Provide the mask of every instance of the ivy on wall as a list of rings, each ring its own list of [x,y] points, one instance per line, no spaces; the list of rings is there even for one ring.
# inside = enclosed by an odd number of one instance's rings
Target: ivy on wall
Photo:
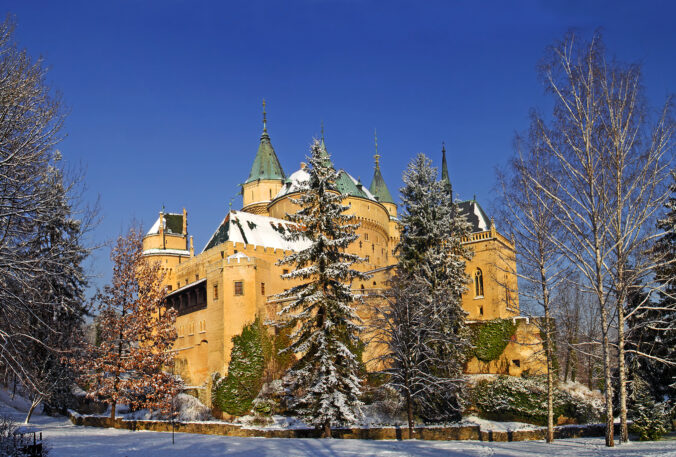
[[[481,361],[488,362],[498,359],[514,334],[519,324],[514,322],[510,319],[496,319],[490,321],[476,322],[471,324],[469,329],[471,341],[473,347],[470,351],[469,357],[475,357]]]
[[[282,332],[276,336],[270,335],[258,317],[254,322],[244,327],[241,334],[232,338],[233,346],[227,375],[222,378],[216,373],[212,388],[212,401],[215,406],[228,414],[237,415],[247,414],[252,408],[253,402],[265,382],[278,377],[293,363],[294,357],[292,353],[286,353],[279,354],[279,350],[288,345],[288,336],[286,332]]]

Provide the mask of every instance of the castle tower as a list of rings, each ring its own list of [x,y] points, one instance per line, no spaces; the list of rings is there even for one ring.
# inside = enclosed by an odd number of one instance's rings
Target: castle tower
[[[163,208],[158,218],[143,239],[143,256],[152,262],[160,262],[165,273],[164,283],[171,290],[173,285],[176,267],[194,255],[191,248],[192,242],[192,237],[190,237],[190,246],[187,228],[187,212],[184,207],[182,213],[165,213]]]
[[[373,177],[370,185],[369,190],[376,198],[387,210],[390,216],[396,218],[397,216],[397,206],[394,201],[381,173],[379,163],[380,156],[378,153],[377,135],[375,135],[375,153],[374,157],[375,161],[375,168]]]
[[[256,214],[268,215],[267,206],[282,188],[285,178],[281,165],[271,144],[267,129],[265,105],[265,101],[263,101],[263,132],[261,136],[258,150],[248,178],[242,186],[243,206],[242,211],[244,211]]]

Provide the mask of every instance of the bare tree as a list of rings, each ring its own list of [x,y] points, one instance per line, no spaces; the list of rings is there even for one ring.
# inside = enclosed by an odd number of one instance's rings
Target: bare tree
[[[533,182],[544,183],[546,174],[554,167],[537,134],[537,125],[533,126],[527,138],[516,137],[516,155],[510,162],[507,174],[498,172],[501,195],[501,219],[515,242],[515,250],[499,249],[496,265],[498,269],[507,273],[507,277],[517,276],[520,281],[519,292],[523,298],[541,308],[545,318],[537,322],[544,337],[544,349],[546,361],[548,418],[546,441],[551,443],[554,439],[554,415],[553,411],[554,381],[554,355],[555,328],[553,324],[552,293],[561,279],[564,271],[561,253],[553,240],[561,236],[561,222],[551,214],[549,207],[552,203],[552,195],[558,195],[558,190],[550,187],[546,192]],[[502,286],[509,289],[510,284],[506,282]],[[514,295],[516,290],[506,295]]]
[[[664,156],[671,150],[672,125],[668,101],[654,129],[646,123],[638,67],[625,67],[605,59],[605,51],[598,33],[587,43],[580,41],[571,33],[562,41],[551,47],[541,67],[541,73],[548,91],[554,96],[553,120],[549,123],[536,116],[538,136],[557,164],[544,178],[531,177],[534,186],[542,189],[552,201],[552,213],[566,230],[563,238],[552,238],[569,263],[579,271],[585,288],[594,294],[600,316],[605,386],[606,422],[606,446],[614,446],[611,351],[611,326],[615,323],[620,357],[619,369],[621,404],[626,403],[623,343],[626,317],[622,312],[631,276],[646,277],[651,269],[643,254],[651,237],[645,229],[663,200],[661,189],[665,174]],[[626,408],[621,406],[623,429],[622,440],[626,439]],[[548,191],[553,187],[561,191],[557,194]]]

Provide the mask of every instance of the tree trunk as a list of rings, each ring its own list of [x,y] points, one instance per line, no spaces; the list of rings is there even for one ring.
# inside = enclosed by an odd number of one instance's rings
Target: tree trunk
[[[115,419],[116,405],[116,400],[113,400],[111,403],[111,413],[110,417],[113,421]]]
[[[602,342],[605,386],[606,421],[605,442],[606,446],[610,447],[614,447],[614,422],[612,396],[613,392],[610,362],[610,347],[608,334],[607,311],[601,303],[601,319],[603,338]]]
[[[551,444],[554,440],[554,422],[553,399],[553,387],[552,364],[552,357],[551,334],[548,306],[545,310],[546,347],[547,369],[547,410],[548,414],[547,425],[547,431],[546,442]]]
[[[618,346],[619,350],[618,359],[620,398],[620,419],[621,423],[620,438],[620,443],[625,443],[629,441],[628,436],[627,413],[626,371],[625,354],[624,319],[624,310],[622,304],[624,300],[620,300],[618,306]]]
[[[324,423],[323,428],[323,433],[322,437],[325,438],[332,438],[331,433],[330,420],[326,420]]]
[[[42,402],[42,399],[37,399],[32,401],[31,405],[28,412],[24,424],[28,424],[36,407]]]
[[[410,393],[410,391],[407,391],[406,399],[407,403],[407,408],[408,430],[408,439],[413,439],[414,435],[413,424],[413,412],[412,401]]]

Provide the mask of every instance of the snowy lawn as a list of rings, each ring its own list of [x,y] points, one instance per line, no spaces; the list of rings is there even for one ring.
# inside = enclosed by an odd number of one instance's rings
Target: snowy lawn
[[[676,457],[676,436],[670,436],[671,440],[656,442],[635,442],[609,449],[603,445],[603,437],[560,440],[549,446],[542,441],[527,441],[506,443],[469,441],[371,441],[361,440],[281,439],[247,438],[177,433],[173,446],[170,433],[140,431],[134,432],[125,430],[75,426],[67,419],[36,415],[29,426],[42,431],[44,438],[51,449],[50,457],[172,457],[221,456],[245,457],[264,456],[300,457],[305,456],[332,457],[345,456],[426,457],[487,456],[531,457],[542,456],[644,456],[648,455]],[[24,421],[25,414],[0,401],[0,414],[8,415],[18,422]],[[524,424],[514,423],[505,423],[505,429],[521,429]],[[24,406],[17,401],[15,406],[22,410]]]
[[[529,441],[505,443],[468,441],[389,441],[245,438],[176,433],[174,446],[171,441],[171,433],[138,431],[134,432],[124,430],[74,426],[67,419],[37,416],[35,426],[41,429],[52,450],[49,456],[58,457],[124,456],[155,457],[236,456],[241,457],[266,456],[285,457],[318,456],[334,457],[341,456],[385,456],[389,457],[402,456],[440,457],[469,456],[600,456],[640,456],[651,455],[676,457],[676,440],[653,442],[634,442],[611,449],[605,448],[602,438],[591,438],[560,440],[551,446],[541,441]]]

